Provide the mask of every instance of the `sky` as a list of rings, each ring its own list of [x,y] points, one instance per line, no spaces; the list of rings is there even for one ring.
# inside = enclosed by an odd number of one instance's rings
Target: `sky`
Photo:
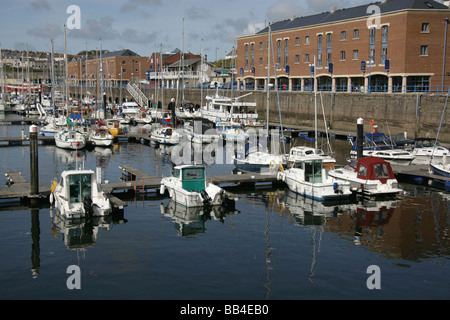
[[[332,6],[341,9],[370,3],[370,0],[306,0],[302,1],[286,0],[176,0],[55,0],[0,0],[0,44],[2,49],[23,50],[28,46],[28,51],[51,51],[51,39],[54,43],[54,52],[64,53],[64,25],[66,25],[67,53],[75,54],[86,49],[91,50],[100,49],[112,51],[124,49],[129,49],[142,56],[149,56],[156,51],[170,52],[177,48],[184,51],[199,54],[203,51],[209,62],[222,58],[236,46],[237,37],[254,34],[269,24],[296,16],[304,16],[329,11]],[[75,5],[79,10],[72,10]]]

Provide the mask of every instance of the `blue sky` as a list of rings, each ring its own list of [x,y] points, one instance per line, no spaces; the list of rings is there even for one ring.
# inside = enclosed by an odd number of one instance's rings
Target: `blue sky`
[[[158,0],[26,0],[1,1],[0,9],[0,42],[3,49],[22,50],[27,43],[30,51],[50,51],[50,43],[53,38],[56,52],[64,52],[63,27],[72,15],[66,11],[71,4],[80,7],[80,29],[67,30],[67,45],[68,53],[75,54],[87,48],[90,50],[99,48],[101,39],[102,48],[111,51],[127,48],[143,56],[149,56],[155,49],[159,52],[161,46],[165,53],[177,48],[182,49],[184,41],[184,50],[200,54],[202,39],[205,53],[210,61],[223,57],[236,45],[236,37],[254,33],[262,29],[269,22],[275,22],[295,16],[302,16],[328,11],[332,7],[345,8],[363,4],[369,4],[369,0],[309,0],[303,1],[285,0],[281,1],[271,0],[180,0],[176,1]],[[183,35],[183,18],[184,20],[184,38]]]

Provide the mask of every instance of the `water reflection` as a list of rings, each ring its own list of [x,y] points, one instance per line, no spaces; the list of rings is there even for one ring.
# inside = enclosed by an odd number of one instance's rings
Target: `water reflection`
[[[123,215],[123,212],[117,212],[107,216],[76,219],[68,219],[62,215],[56,210],[55,213],[51,207],[50,210],[50,216],[52,224],[51,231],[56,240],[60,237],[69,250],[82,251],[90,247],[94,247],[96,243],[100,228],[107,231],[111,230],[111,226],[114,224],[122,224],[127,222]]]
[[[193,237],[206,232],[206,221],[213,219],[224,223],[226,216],[229,215],[238,214],[239,211],[221,206],[203,207],[199,207],[189,208],[181,205],[171,200],[170,200],[166,206],[162,203],[160,205],[161,214],[172,219],[175,228],[178,232],[178,235],[182,237]]]

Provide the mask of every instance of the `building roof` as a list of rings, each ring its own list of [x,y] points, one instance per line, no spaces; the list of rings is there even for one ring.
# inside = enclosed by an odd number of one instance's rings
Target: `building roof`
[[[354,7],[341,9],[333,9],[327,12],[308,16],[289,19],[273,23],[271,27],[272,32],[296,28],[300,28],[314,25],[331,23],[344,20],[371,16],[371,15],[375,13],[367,8],[371,5],[379,6],[381,14],[402,10],[410,9],[431,10],[435,10],[437,9],[449,11],[449,7],[435,1],[407,0],[385,0],[382,1]],[[268,27],[267,27],[257,33],[258,34],[263,34],[268,32]]]

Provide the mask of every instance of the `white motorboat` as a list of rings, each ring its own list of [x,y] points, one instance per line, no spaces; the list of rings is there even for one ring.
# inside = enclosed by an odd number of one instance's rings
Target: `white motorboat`
[[[59,212],[68,219],[76,219],[88,217],[103,216],[108,215],[112,212],[112,207],[109,199],[107,198],[97,182],[95,172],[91,170],[75,170],[63,171],[59,183],[54,181],[51,187],[50,203],[55,205]]]
[[[200,119],[202,116],[202,112],[199,105],[195,106],[192,102],[186,101],[184,101],[180,107],[175,109],[175,114],[177,118],[184,119]]]
[[[234,98],[229,97],[219,96],[216,91],[216,95],[206,97],[206,104],[201,111],[202,117],[211,121],[228,121],[231,119],[238,122],[242,120],[247,123],[252,122],[256,123],[258,119],[258,115],[256,106],[256,102],[248,102],[238,101],[242,98],[250,94],[248,94]]]
[[[172,177],[165,177],[161,179],[160,193],[163,194],[167,191],[171,200],[172,200],[188,208],[193,207],[213,206],[222,205],[230,205],[234,204],[234,200],[231,200],[223,189],[206,180],[206,170],[205,166],[197,165],[182,165],[174,167]]]
[[[329,175],[327,171],[323,166],[323,157],[318,156],[316,157],[308,157],[304,159],[297,159],[291,168],[283,171],[279,171],[276,178],[286,183],[290,190],[303,196],[318,201],[335,201],[348,200],[352,194],[350,187],[350,183],[335,178]]]
[[[108,147],[112,145],[113,143],[113,135],[105,128],[99,128],[96,130],[92,130],[89,135],[87,140],[95,146],[101,146]]]
[[[364,135],[363,148],[363,157],[378,157],[383,159],[393,164],[402,165],[407,165],[411,164],[416,157],[413,153],[405,149],[401,149],[396,146],[395,142],[388,138],[385,134],[380,132],[375,131]],[[350,152],[350,159],[355,160],[357,159],[357,139],[353,144],[352,149]]]
[[[129,102],[124,102],[122,105],[119,113],[126,115],[132,118],[135,118],[141,111],[137,103],[133,101]]]
[[[415,157],[413,164],[428,164],[432,160],[437,161],[442,160],[444,156],[450,155],[450,153],[448,149],[442,146],[437,142],[430,138],[416,138],[414,142],[412,153]]]
[[[150,135],[150,139],[155,142],[160,144],[164,144],[173,145],[177,144],[181,141],[182,137],[182,135],[176,130],[170,127],[160,127],[153,130]]]
[[[220,140],[221,136],[218,131],[217,131],[213,122],[201,120],[191,120],[184,123],[184,132],[187,137],[187,139],[195,143],[211,143]]]
[[[233,162],[235,167],[241,171],[262,173],[271,171],[276,172],[282,170],[286,167],[286,158],[283,154],[278,154],[278,155],[263,151],[254,151],[256,152],[251,152],[244,156],[242,153],[235,152],[233,155]]]
[[[67,149],[76,150],[84,148],[86,145],[86,141],[85,137],[83,133],[77,130],[71,129],[65,129],[56,133],[54,137],[55,139],[55,143],[57,147]]]
[[[387,196],[391,196],[402,192],[399,186],[389,162],[377,157],[365,157],[358,159],[357,164],[350,164],[343,168],[335,169],[328,172],[329,175],[340,181],[350,183],[353,191],[364,195],[370,197]]]
[[[291,148],[289,153],[288,160],[288,166],[292,166],[297,159],[305,159],[308,157],[315,158],[318,156],[323,158],[323,165],[325,169],[333,169],[336,163],[336,159],[328,155],[326,155],[322,149],[317,149],[312,147],[304,146],[297,146]]]

